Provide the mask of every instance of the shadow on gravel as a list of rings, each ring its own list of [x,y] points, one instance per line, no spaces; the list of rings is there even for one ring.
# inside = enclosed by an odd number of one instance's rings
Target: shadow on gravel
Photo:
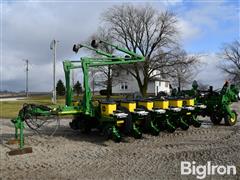
[[[89,133],[85,133],[81,132],[78,130],[73,130],[69,127],[65,126],[60,126],[52,136],[52,133],[54,129],[50,127],[44,128],[44,131],[39,132],[29,129],[31,128],[26,127],[24,131],[24,137],[26,138],[30,138],[36,136],[42,137],[48,139],[48,138],[51,139],[57,137],[65,138],[71,141],[83,141],[97,145],[102,146],[108,146],[105,142],[110,140],[101,135],[99,131],[94,129]],[[13,129],[12,133],[2,133],[0,137],[0,143],[3,145],[9,140],[14,138],[14,131]],[[123,136],[121,143],[129,143],[129,142],[126,137]],[[7,126],[12,128],[14,127],[9,124]]]

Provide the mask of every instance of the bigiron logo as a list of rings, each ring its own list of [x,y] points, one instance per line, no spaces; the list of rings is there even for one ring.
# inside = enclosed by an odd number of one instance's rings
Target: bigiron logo
[[[211,161],[208,161],[207,164],[203,165],[197,165],[195,161],[190,162],[188,161],[181,161],[181,175],[195,175],[197,179],[203,179],[207,177],[209,175],[236,175],[236,166],[232,165],[225,165],[227,166],[221,165],[212,165]]]

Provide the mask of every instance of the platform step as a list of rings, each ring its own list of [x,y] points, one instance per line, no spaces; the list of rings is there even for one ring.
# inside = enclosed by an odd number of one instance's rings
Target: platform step
[[[22,155],[23,154],[32,153],[32,147],[25,147],[27,148],[19,149],[14,149],[8,152],[8,155],[12,156],[15,155]]]

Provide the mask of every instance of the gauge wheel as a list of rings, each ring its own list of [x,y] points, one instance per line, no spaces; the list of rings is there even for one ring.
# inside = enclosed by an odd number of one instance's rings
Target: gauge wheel
[[[226,125],[228,126],[232,126],[236,124],[237,120],[237,115],[236,111],[233,111],[234,117],[233,115],[232,119],[230,115],[225,115],[224,120]]]

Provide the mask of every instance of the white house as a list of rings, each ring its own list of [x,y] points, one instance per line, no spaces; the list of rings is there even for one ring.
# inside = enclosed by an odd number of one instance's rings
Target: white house
[[[125,70],[123,70],[119,72],[117,76],[114,80],[113,82],[112,93],[115,94],[126,94],[131,93],[140,92],[138,84],[136,79],[130,74]],[[148,94],[152,94],[156,95],[161,91],[165,92],[169,94],[170,92],[170,85],[169,81],[161,79],[158,75],[154,79],[149,82],[147,92]],[[140,75],[142,74],[141,72]],[[155,71],[154,73],[156,73]]]

